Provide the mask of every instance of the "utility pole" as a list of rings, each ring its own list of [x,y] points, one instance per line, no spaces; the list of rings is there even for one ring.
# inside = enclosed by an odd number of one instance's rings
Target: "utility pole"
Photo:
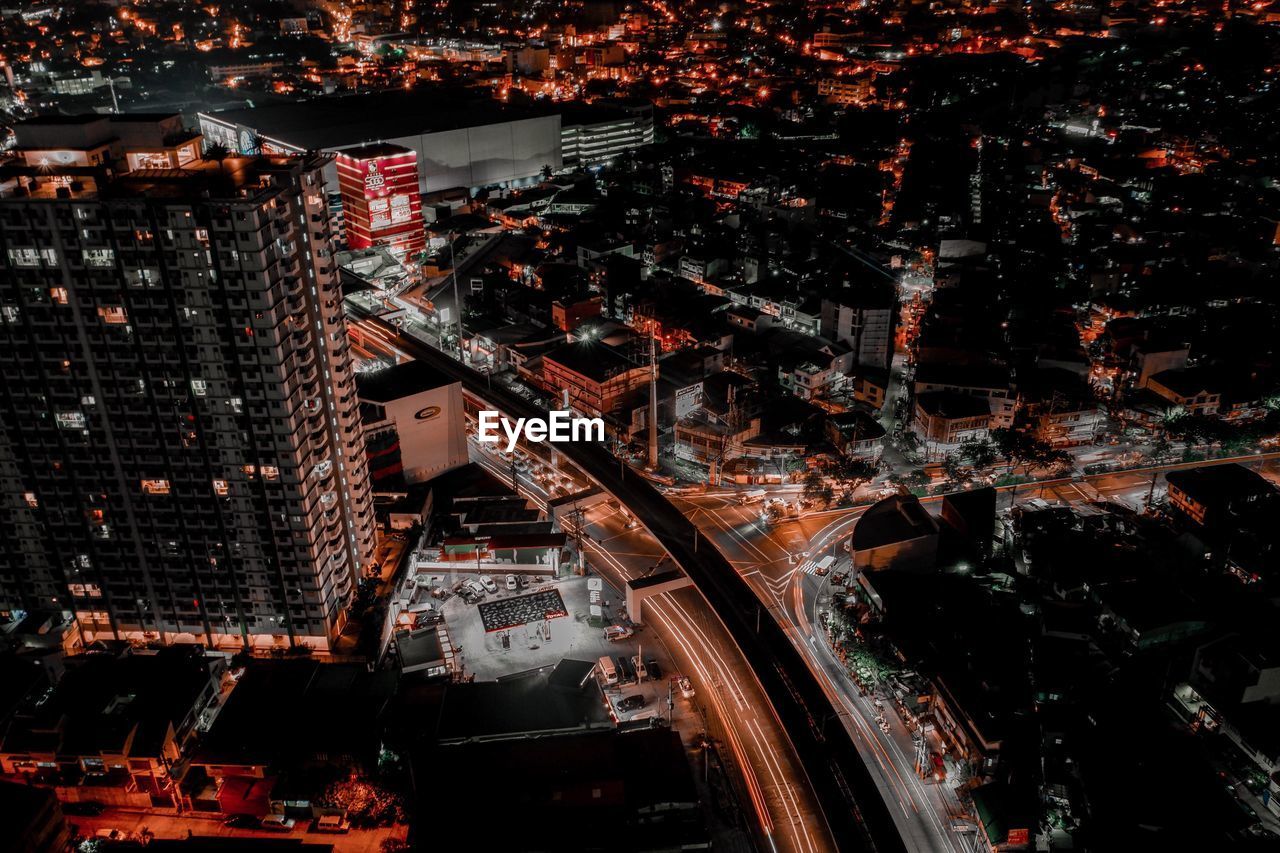
[[[459,360],[465,362],[465,358],[463,354],[463,339],[462,316],[463,309],[459,294],[456,264],[454,249],[454,233],[450,230],[447,234],[450,253],[450,273],[452,280],[454,302],[454,309],[457,315],[456,324],[458,343],[458,350]]]
[[[656,470],[658,466],[659,449],[658,436],[658,373],[654,329],[651,325],[649,338],[650,350],[650,382],[649,425],[648,463],[651,470]]]

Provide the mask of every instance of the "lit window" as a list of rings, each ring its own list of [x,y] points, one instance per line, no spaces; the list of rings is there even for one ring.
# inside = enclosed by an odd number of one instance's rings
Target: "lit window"
[[[68,293],[65,287],[55,287],[50,289],[50,295],[53,301],[61,305],[68,305]]]
[[[21,248],[17,249],[8,249],[8,255],[10,260],[15,266],[32,267],[39,265],[39,254],[37,250],[33,248]]]
[[[128,318],[126,310],[123,307],[115,306],[109,307],[99,307],[97,310],[98,315],[108,324],[124,324],[128,322]]]
[[[150,479],[141,481],[141,487],[144,493],[154,495],[168,495],[170,492],[170,485],[168,479]]]
[[[279,476],[279,471],[278,467],[274,466],[263,465],[261,468],[262,477],[266,480],[277,480]]]
[[[39,502],[35,493],[28,491],[23,496],[26,503],[30,508],[39,508]]]
[[[206,395],[208,386],[207,381],[200,379],[192,379],[191,382],[192,393],[196,396],[202,397]]]
[[[58,427],[62,429],[70,429],[75,430],[84,429],[86,425],[86,419],[83,413],[78,411],[60,412],[55,413],[55,421]]]
[[[114,266],[115,258],[114,250],[109,248],[102,248],[100,249],[86,249],[83,254],[85,266],[104,268]]]
[[[229,486],[227,481],[223,479],[214,479],[212,482],[214,492],[219,496],[227,496],[229,493]]]

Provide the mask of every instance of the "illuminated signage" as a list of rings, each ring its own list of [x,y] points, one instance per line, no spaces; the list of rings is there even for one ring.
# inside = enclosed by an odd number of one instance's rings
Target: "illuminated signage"
[[[379,164],[377,160],[371,160],[368,163],[364,184],[366,192],[377,192],[383,190],[386,184],[386,179],[383,174],[379,171]]]

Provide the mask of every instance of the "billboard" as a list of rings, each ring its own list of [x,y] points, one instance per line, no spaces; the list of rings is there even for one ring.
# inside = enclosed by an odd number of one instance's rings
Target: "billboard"
[[[399,146],[381,143],[344,151],[338,155],[336,165],[348,246],[353,249],[362,249],[385,244],[401,255],[421,252],[425,246],[416,152]]]

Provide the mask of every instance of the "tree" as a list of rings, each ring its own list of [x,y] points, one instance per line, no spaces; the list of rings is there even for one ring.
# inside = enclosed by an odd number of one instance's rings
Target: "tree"
[[[389,824],[404,820],[404,804],[401,796],[374,783],[358,778],[349,778],[331,783],[319,798],[321,806],[344,809],[353,825],[369,827]]]
[[[838,502],[842,505],[853,504],[854,494],[859,486],[871,480],[876,474],[879,468],[875,464],[856,457],[841,456],[823,466],[823,473],[834,481],[833,496],[838,489]]]
[[[931,481],[930,477],[922,468],[914,468],[904,473],[895,473],[888,478],[889,482],[901,488],[909,490],[922,489],[928,486]]]
[[[997,451],[988,439],[970,437],[962,442],[958,452],[960,457],[975,470],[985,470],[990,468],[995,462],[997,458]]]
[[[227,146],[217,142],[213,142],[205,146],[203,154],[203,159],[216,162],[220,165],[229,157],[231,153]]]
[[[972,480],[974,472],[972,468],[965,465],[960,453],[947,453],[942,460],[941,468],[949,484],[961,485]]]
[[[1057,468],[1072,463],[1070,455],[1027,432],[1004,428],[998,428],[990,432],[990,441],[993,451],[1012,465],[1024,464],[1034,468]]]
[[[835,497],[833,489],[827,482],[825,477],[818,470],[811,470],[805,475],[802,497],[807,500],[827,506],[831,504]]]
[[[847,456],[841,456],[823,466],[823,473],[834,481],[845,492],[853,492],[861,485],[873,479],[878,471],[877,465],[864,459]]]

